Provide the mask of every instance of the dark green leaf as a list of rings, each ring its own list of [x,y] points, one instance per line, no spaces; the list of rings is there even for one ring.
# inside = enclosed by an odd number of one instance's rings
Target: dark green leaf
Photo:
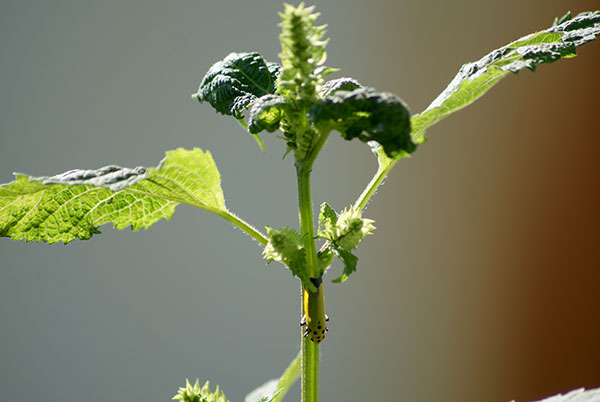
[[[348,140],[357,138],[363,142],[376,141],[382,146],[386,154],[391,157],[406,152],[411,153],[417,148],[410,138],[410,113],[402,100],[393,94],[385,92],[379,92],[372,88],[363,87],[350,91],[339,91],[321,100],[310,108],[308,115],[309,120],[317,125],[321,125],[339,131],[343,138]]]
[[[277,79],[279,72],[279,64],[266,62],[259,53],[231,53],[224,59],[214,64],[205,75],[200,85],[197,93],[193,95],[201,102],[208,101],[217,112],[226,115],[231,115],[237,118],[241,118],[243,113],[254,101],[258,97],[275,92]]]

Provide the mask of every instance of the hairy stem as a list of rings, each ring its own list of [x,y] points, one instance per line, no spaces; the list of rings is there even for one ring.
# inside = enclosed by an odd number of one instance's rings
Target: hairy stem
[[[390,163],[380,164],[377,171],[373,177],[354,204],[354,208],[359,211],[363,210],[370,199],[375,193],[378,188],[383,182],[397,161],[398,160],[390,160]]]
[[[309,337],[302,336],[302,360],[301,364],[302,368],[302,402],[318,402],[319,368],[319,345],[312,342]]]
[[[306,254],[306,267],[310,277],[315,277],[318,266],[316,248],[314,237],[313,217],[311,193],[310,188],[310,174],[312,166],[304,163],[298,163],[297,168],[298,186],[300,227],[301,233],[304,239],[304,246]],[[308,337],[302,337],[302,355],[301,368],[302,402],[318,402],[318,392],[319,352],[318,345],[313,344]],[[303,311],[303,315],[307,313]]]
[[[269,240],[261,233],[256,229],[246,222],[232,213],[228,211],[217,210],[219,211],[212,211],[234,225],[253,238],[262,245],[266,246]]]
[[[280,378],[277,387],[278,392],[274,398],[273,398],[272,402],[280,402],[288,392],[289,388],[293,385],[300,375],[301,358],[301,354],[299,352],[296,357],[289,365],[285,371]]]
[[[319,267],[316,249],[310,181],[310,176],[314,161],[327,140],[328,133],[318,133],[317,140],[304,160],[296,162],[298,189],[299,209],[300,231],[303,237],[305,251],[306,253],[306,266],[309,276],[316,279],[320,274],[318,271]],[[319,346],[311,341],[308,337],[302,336],[301,364],[302,388],[302,402],[318,402],[319,356]],[[304,290],[302,289],[301,298]],[[307,313],[303,311],[303,315]]]

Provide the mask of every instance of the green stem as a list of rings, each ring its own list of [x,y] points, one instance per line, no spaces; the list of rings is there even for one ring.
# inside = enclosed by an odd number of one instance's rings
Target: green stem
[[[262,245],[266,246],[269,240],[261,233],[256,229],[246,222],[232,213],[226,210],[215,210],[211,211],[218,215],[225,219],[234,225],[253,238]]]
[[[266,148],[262,140],[258,134],[251,134],[254,138],[258,145],[264,153],[266,150]],[[246,123],[242,117],[241,119],[237,119],[238,123],[247,131],[248,131],[248,127]]]
[[[302,359],[301,363],[302,387],[302,402],[318,402],[319,362],[319,345],[312,342],[309,337],[302,336]]]
[[[328,137],[328,132],[318,133],[317,140],[304,160],[296,161],[298,188],[300,231],[303,237],[305,251],[306,253],[306,267],[309,277],[315,278],[319,275],[318,271],[319,267],[316,249],[310,181],[310,176],[313,164],[316,157],[324,145]],[[319,346],[311,341],[308,337],[302,336],[302,348],[301,352],[302,358],[301,364],[302,388],[302,402],[318,402],[319,356]],[[305,303],[301,303],[303,307]],[[307,313],[303,311],[303,315]],[[303,288],[301,294],[303,294]]]
[[[310,277],[316,277],[317,263],[317,256],[314,238],[313,217],[310,182],[310,168],[298,167],[297,173],[298,179],[299,213],[300,227],[300,231],[303,237],[304,246],[306,255],[306,259],[307,271]]]
[[[363,210],[370,199],[375,193],[378,188],[382,183],[397,161],[398,160],[390,160],[390,163],[380,164],[376,173],[366,187],[354,204],[354,209],[361,211]]]

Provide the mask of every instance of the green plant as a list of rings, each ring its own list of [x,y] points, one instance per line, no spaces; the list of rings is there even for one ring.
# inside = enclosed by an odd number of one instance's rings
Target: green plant
[[[220,177],[210,153],[196,149],[169,151],[160,166],[152,169],[108,167],[92,171],[73,171],[50,177],[30,177],[18,175],[16,181],[0,188],[0,234],[16,239],[67,243],[77,238],[89,239],[103,223],[113,222],[116,228],[146,228],[162,218],[169,218],[179,203],[196,206],[219,215],[248,234],[264,246],[266,260],[282,262],[302,283],[307,326],[312,336],[303,338],[303,400],[317,400],[319,343],[323,334],[315,334],[325,315],[322,275],[332,259],[337,256],[345,266],[343,272],[335,281],[343,283],[356,268],[358,259],[352,253],[358,244],[373,228],[369,220],[362,218],[361,211],[396,162],[412,153],[424,140],[425,130],[446,116],[474,101],[508,73],[573,56],[575,48],[596,37],[600,29],[600,13],[588,13],[572,18],[568,14],[549,29],[519,40],[491,53],[479,61],[464,66],[451,84],[424,112],[411,117],[402,101],[394,95],[363,87],[353,79],[324,80],[334,70],[323,67],[325,53],[322,27],[315,26],[316,17],[310,9],[287,7],[283,15],[281,66],[267,62],[257,53],[232,54],[212,67],[204,79],[196,96],[199,100],[208,102],[220,113],[233,116],[262,144],[258,136],[262,131],[273,132],[281,129],[289,154],[293,155],[298,175],[300,230],[267,228],[265,234],[253,228],[227,209],[220,185]],[[343,138],[371,142],[379,160],[379,170],[354,205],[339,214],[325,203],[320,209],[318,230],[315,234],[310,188],[310,175],[313,163],[332,130],[338,131]],[[178,396],[183,400],[221,400],[225,397],[218,391],[212,397],[207,389],[189,385]],[[279,395],[265,395],[280,400],[288,388],[282,380]],[[321,248],[317,250],[315,236],[323,240]],[[293,373],[298,371],[297,359],[289,370]]]

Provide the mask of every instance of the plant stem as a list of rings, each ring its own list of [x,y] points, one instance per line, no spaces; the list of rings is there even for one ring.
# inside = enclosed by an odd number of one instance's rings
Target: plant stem
[[[307,271],[310,277],[315,277],[317,266],[317,256],[314,238],[312,203],[310,187],[310,178],[311,166],[304,163],[297,163],[300,229],[304,240],[304,246],[306,254],[306,265]],[[318,402],[318,397],[319,350],[318,346],[312,343],[308,337],[302,336],[301,386],[302,390],[302,402]],[[302,315],[307,314],[303,310]],[[302,289],[301,296],[304,290]]]
[[[317,140],[304,160],[296,162],[298,189],[299,209],[300,231],[303,237],[305,251],[306,253],[306,267],[309,277],[316,278],[321,274],[318,272],[319,266],[316,249],[315,240],[310,178],[312,168],[314,161],[328,138],[328,132],[322,132],[317,135]],[[315,344],[307,337],[302,336],[301,365],[302,402],[318,402],[319,358],[319,345]],[[305,289],[302,289],[301,298]],[[302,315],[307,314],[303,310]],[[301,301],[301,305],[305,304]]]
[[[266,246],[269,240],[261,233],[256,229],[246,222],[232,213],[226,210],[215,210],[211,211],[218,215],[225,219],[234,225],[253,238],[262,245]]]
[[[309,337],[302,336],[302,359],[301,363],[302,389],[302,402],[318,402],[319,368],[319,345],[312,342]]]
[[[385,163],[384,165],[380,164],[377,171],[373,177],[354,204],[354,208],[359,211],[363,210],[370,199],[384,180],[395,164],[397,160],[394,160],[389,163]]]

